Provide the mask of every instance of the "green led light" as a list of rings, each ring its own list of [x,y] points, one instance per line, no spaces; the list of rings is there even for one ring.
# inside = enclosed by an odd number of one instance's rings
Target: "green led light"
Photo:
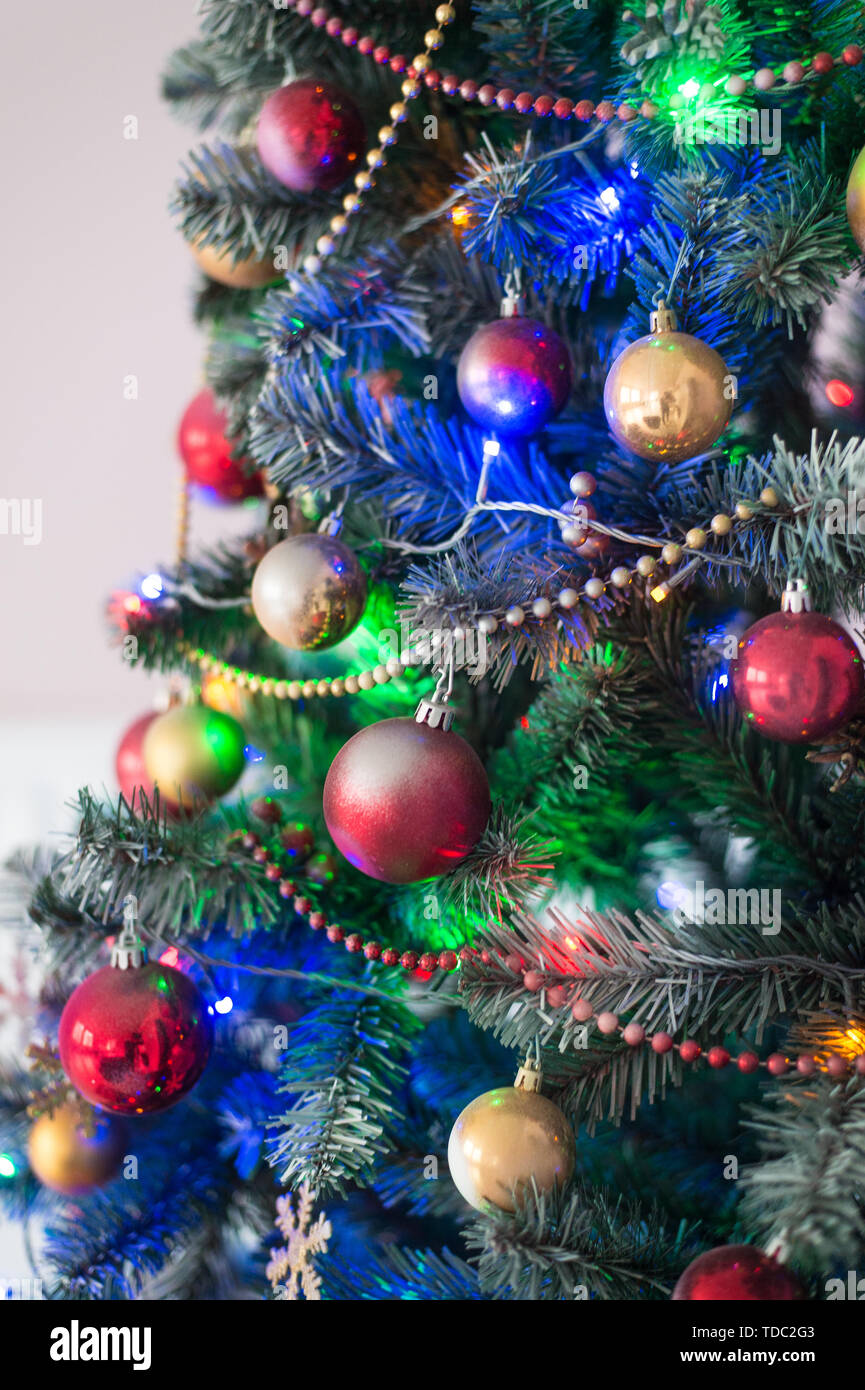
[[[0,1177],[5,1178],[11,1178],[15,1176],[17,1171],[16,1166],[10,1156],[5,1153],[0,1153]]]
[[[680,85],[678,90],[690,101],[699,94],[702,85],[696,80],[692,78]]]

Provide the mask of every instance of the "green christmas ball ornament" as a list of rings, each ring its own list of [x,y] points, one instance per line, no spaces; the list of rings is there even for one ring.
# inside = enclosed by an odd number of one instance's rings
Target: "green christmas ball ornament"
[[[148,776],[169,803],[189,809],[196,801],[211,801],[225,794],[237,783],[245,767],[245,734],[239,723],[230,716],[201,704],[178,705],[153,720],[143,742],[143,760]]]

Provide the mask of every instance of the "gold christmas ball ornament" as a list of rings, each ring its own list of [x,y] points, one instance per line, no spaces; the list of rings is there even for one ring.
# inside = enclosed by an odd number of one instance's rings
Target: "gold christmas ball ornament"
[[[626,347],[610,368],[604,391],[604,407],[609,428],[619,442],[642,458],[678,462],[691,458],[710,448],[727,426],[735,398],[735,382],[721,356],[699,338],[676,331],[676,318],[662,302],[651,316],[651,333]]]
[[[142,748],[145,771],[169,804],[191,808],[195,802],[208,801],[225,794],[240,778],[245,766],[245,735],[239,723],[229,715],[202,704],[177,705],[154,720],[147,730]]]
[[[116,1177],[125,1150],[127,1131],[122,1121],[113,1116],[94,1114],[90,1125],[84,1123],[81,1108],[75,1104],[64,1104],[52,1113],[41,1116],[33,1123],[28,1140],[28,1156],[31,1169],[42,1184],[54,1191],[67,1196],[82,1196]]]
[[[860,250],[865,251],[865,149],[862,150],[854,163],[848,181],[846,197],[846,211],[851,232]]]
[[[335,536],[321,533],[308,533],[287,537],[266,553],[257,567],[253,579],[251,596],[254,613],[265,632],[277,642],[293,650],[313,651],[332,647],[349,635],[364,611],[367,593],[366,577],[353,552]]]
[[[560,1108],[539,1093],[542,1075],[536,1063],[528,1058],[512,1087],[497,1088],[476,1098],[460,1113],[451,1132],[448,1148],[448,1164],[454,1184],[469,1204],[485,1214],[515,1211],[515,1194],[518,1198],[533,1182],[542,1194],[567,1183],[574,1172],[576,1152],[573,1130]]]
[[[207,277],[229,288],[246,289],[260,288],[281,278],[281,273],[275,269],[272,256],[269,252],[263,259],[254,255],[235,261],[230,253],[222,251],[212,245],[203,245],[200,241],[190,243],[190,248],[199,267]]]

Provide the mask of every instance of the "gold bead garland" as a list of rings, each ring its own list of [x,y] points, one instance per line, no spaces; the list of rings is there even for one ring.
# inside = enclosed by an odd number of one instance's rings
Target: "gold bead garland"
[[[178,493],[176,519],[176,564],[178,571],[182,570],[186,563],[190,526],[190,496],[191,484],[185,466],[182,464],[181,479]]]
[[[178,650],[202,671],[250,693],[283,700],[340,697],[369,691],[402,676],[409,667],[396,657],[359,672],[340,677],[301,680],[266,676],[234,666],[199,647],[185,641]],[[477,625],[480,633],[488,637],[497,631],[502,622],[512,629],[521,628],[529,614],[542,621],[552,616],[554,606],[566,612],[583,599],[598,601],[610,586],[621,591],[629,587],[632,579],[649,579],[656,575],[658,560],[651,554],[642,554],[631,567],[620,565],[613,568],[606,580],[592,575],[580,588],[564,587],[553,600],[545,594],[524,605],[513,604],[497,612],[480,615]],[[651,597],[660,603],[699,563],[709,562],[714,556],[702,553],[712,535],[723,537],[733,532],[735,519],[745,526],[755,517],[752,508],[740,502],[735,508],[736,518],[720,512],[713,516],[707,528],[693,527],[685,534],[684,545],[641,537],[629,543],[656,545],[660,550],[660,561],[672,571],[687,557],[690,563],[649,590]],[[776,507],[780,502],[773,488],[765,488],[758,499],[762,505]],[[602,524],[587,520],[586,526],[606,532]],[[552,512],[570,523],[572,518]]]
[[[342,201],[343,212],[331,218],[328,232],[318,237],[315,254],[304,257],[303,266],[308,273],[317,273],[321,268],[324,260],[336,252],[339,238],[348,230],[349,218],[361,210],[364,196],[375,186],[374,172],[387,164],[387,149],[396,143],[399,132],[397,127],[407,119],[407,104],[418,97],[423,90],[423,83],[415,76],[408,76],[402,81],[401,89],[403,100],[392,104],[389,111],[390,123],[378,130],[378,145],[371,145],[365,156],[366,170],[359,171],[354,178],[355,193],[347,194]],[[424,36],[424,50],[415,56],[411,65],[414,72],[423,73],[430,69],[432,62],[430,53],[441,46],[445,40],[442,29],[453,21],[456,12],[451,5],[439,5],[435,13],[438,27],[429,29]],[[303,14],[312,14],[312,7],[304,5],[298,11]]]

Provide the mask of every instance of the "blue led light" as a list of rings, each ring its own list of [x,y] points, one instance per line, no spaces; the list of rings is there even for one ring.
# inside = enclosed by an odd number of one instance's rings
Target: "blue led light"
[[[690,900],[690,895],[684,885],[675,881],[664,881],[657,886],[656,893],[656,899],[660,907],[666,909],[672,909],[685,906]]]
[[[140,587],[140,591],[143,597],[150,599],[157,599],[162,595],[164,588],[163,578],[157,573],[150,573],[141,582]]]

